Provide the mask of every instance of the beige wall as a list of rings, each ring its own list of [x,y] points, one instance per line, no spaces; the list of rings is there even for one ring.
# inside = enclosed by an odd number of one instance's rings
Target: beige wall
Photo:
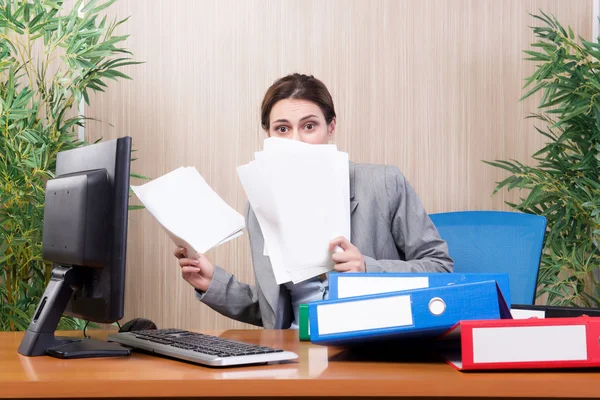
[[[525,116],[536,110],[537,99],[519,102],[523,80],[534,71],[532,63],[523,60],[523,52],[533,41],[530,13],[542,8],[589,40],[592,30],[592,0],[501,0],[393,0],[385,1],[313,0],[201,1],[197,0],[121,0],[109,12],[120,17],[132,15],[122,31],[131,34],[127,45],[144,64],[124,69],[134,80],[110,85],[107,93],[92,97],[86,114],[103,122],[90,122],[85,132],[90,140],[132,135],[139,159],[132,166],[134,171],[154,178],[183,165],[194,165],[217,192],[241,213],[247,200],[234,168],[249,161],[262,142],[263,134],[259,127],[259,105],[265,91],[275,79],[291,72],[312,73],[326,83],[334,98],[338,118],[337,145],[356,162],[397,164],[415,188],[429,212],[469,209],[505,209],[506,193],[491,197],[493,187],[505,175],[480,161],[513,158],[526,162],[543,142]],[[246,326],[226,319],[196,301],[189,286],[180,277],[177,265],[171,254],[173,245],[145,210],[130,214],[126,306],[125,320],[139,315],[155,320],[161,327],[202,328],[237,328]],[[241,281],[253,282],[247,234],[208,253],[213,262],[234,273]],[[173,196],[186,195],[185,187]]]

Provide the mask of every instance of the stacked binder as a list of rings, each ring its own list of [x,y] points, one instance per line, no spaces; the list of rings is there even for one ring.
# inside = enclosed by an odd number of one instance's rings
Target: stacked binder
[[[600,367],[600,319],[588,316],[555,318],[534,318],[511,320],[469,320],[459,322],[441,337],[452,344],[443,353],[444,358],[454,368],[461,371],[478,370],[571,368]],[[454,340],[459,340],[458,345]]]
[[[483,370],[508,370],[600,367],[600,319],[587,316],[560,318],[529,317],[520,315],[513,317],[509,308],[510,298],[508,274],[469,273],[368,273],[358,274],[330,273],[330,299],[300,305],[299,339],[319,344],[348,346],[368,344],[372,341],[392,340],[401,345],[403,341],[410,341],[411,350],[420,351],[415,346],[428,346],[422,349],[424,354],[437,349],[440,358],[459,371]]]
[[[488,320],[512,317],[504,293],[508,293],[509,284],[507,274],[495,274],[423,273],[419,274],[393,273],[370,273],[354,274],[332,273],[329,275],[330,285],[330,299],[309,303],[300,310],[304,317],[308,316],[308,324],[301,319],[300,333],[304,335],[308,334],[311,342],[319,344],[348,345],[374,340],[391,339],[409,339],[440,336],[461,320]]]

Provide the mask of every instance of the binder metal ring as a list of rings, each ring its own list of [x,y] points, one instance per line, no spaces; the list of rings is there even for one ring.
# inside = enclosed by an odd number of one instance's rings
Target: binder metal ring
[[[438,297],[433,297],[430,301],[428,305],[429,310],[433,315],[437,316],[441,315],[445,312],[446,306],[446,304],[444,300]]]

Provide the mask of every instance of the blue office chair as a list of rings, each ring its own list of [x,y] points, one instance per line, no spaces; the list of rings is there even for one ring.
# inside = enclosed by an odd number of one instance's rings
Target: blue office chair
[[[515,212],[493,211],[460,211],[453,212],[430,214],[431,219],[436,226],[442,238],[447,242],[450,256],[454,259],[454,271],[462,273],[484,272],[489,273],[507,272],[509,276],[511,304],[534,304],[540,262],[547,221],[544,216]]]

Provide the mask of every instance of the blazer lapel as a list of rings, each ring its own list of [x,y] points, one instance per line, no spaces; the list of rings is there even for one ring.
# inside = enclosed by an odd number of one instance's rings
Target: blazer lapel
[[[249,206],[247,221],[247,228],[250,234],[250,241],[252,256],[255,272],[256,283],[262,292],[274,314],[277,309],[279,294],[279,286],[276,281],[271,263],[269,257],[263,255],[264,249],[264,237],[256,216],[250,205]]]
[[[255,266],[256,270],[256,282],[260,287],[265,297],[275,316],[277,315],[277,308],[278,304],[280,287],[277,283],[273,272],[273,268],[270,261],[270,258],[262,255],[259,256],[260,262]]]
[[[356,200],[355,199],[355,165],[354,163],[350,161],[349,164],[349,176],[350,182],[349,180],[350,194],[350,209],[351,215],[353,214],[356,209],[358,205],[358,201]]]

